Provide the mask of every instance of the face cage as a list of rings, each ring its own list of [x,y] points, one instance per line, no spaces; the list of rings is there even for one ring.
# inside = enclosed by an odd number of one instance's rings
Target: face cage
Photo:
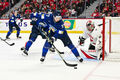
[[[93,26],[95,25],[89,24],[88,23],[87,28],[91,33],[93,31],[95,27]]]

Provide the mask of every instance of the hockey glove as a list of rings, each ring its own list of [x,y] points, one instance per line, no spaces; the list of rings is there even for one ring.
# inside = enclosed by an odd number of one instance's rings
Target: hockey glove
[[[84,38],[80,36],[79,37],[79,42],[78,40],[79,44],[79,45],[83,46],[84,44],[85,38]]]
[[[54,42],[54,41],[58,40],[54,38],[56,37],[52,37],[50,38],[49,38],[48,42],[51,44],[55,43]]]
[[[44,30],[46,26],[46,24],[42,22],[40,22],[38,26],[38,30],[41,32],[44,31]]]
[[[31,20],[30,25],[36,25],[36,21],[32,21]]]

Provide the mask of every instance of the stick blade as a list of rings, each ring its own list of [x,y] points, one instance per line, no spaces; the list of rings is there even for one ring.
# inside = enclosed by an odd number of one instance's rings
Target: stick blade
[[[63,60],[67,66],[74,67],[78,65],[79,64],[70,64]]]
[[[11,46],[16,45],[14,44],[16,43],[12,43],[12,44],[9,45]]]
[[[68,66],[73,67],[77,66],[77,64],[67,64],[69,63],[65,64]]]

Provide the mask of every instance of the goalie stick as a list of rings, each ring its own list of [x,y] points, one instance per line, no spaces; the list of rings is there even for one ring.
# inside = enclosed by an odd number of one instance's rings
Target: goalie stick
[[[0,39],[6,43],[10,46],[16,45],[14,44],[16,43],[11,43],[11,44],[6,41],[6,39],[2,39],[0,36]]]
[[[102,23],[100,24],[98,24],[98,26],[102,26],[104,24]],[[107,23],[109,22],[105,22],[105,24]]]
[[[76,64],[71,64],[67,63],[61,55],[61,52],[56,48],[54,44],[52,44],[52,45],[58,53],[61,58],[66,65],[72,67],[74,67],[78,65]],[[50,40],[45,31],[42,30],[43,35],[45,35],[46,39],[49,40]]]

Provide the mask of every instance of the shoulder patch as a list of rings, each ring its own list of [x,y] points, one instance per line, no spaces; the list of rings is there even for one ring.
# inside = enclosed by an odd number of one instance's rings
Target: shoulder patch
[[[41,16],[41,19],[44,19],[45,18],[43,13]]]

